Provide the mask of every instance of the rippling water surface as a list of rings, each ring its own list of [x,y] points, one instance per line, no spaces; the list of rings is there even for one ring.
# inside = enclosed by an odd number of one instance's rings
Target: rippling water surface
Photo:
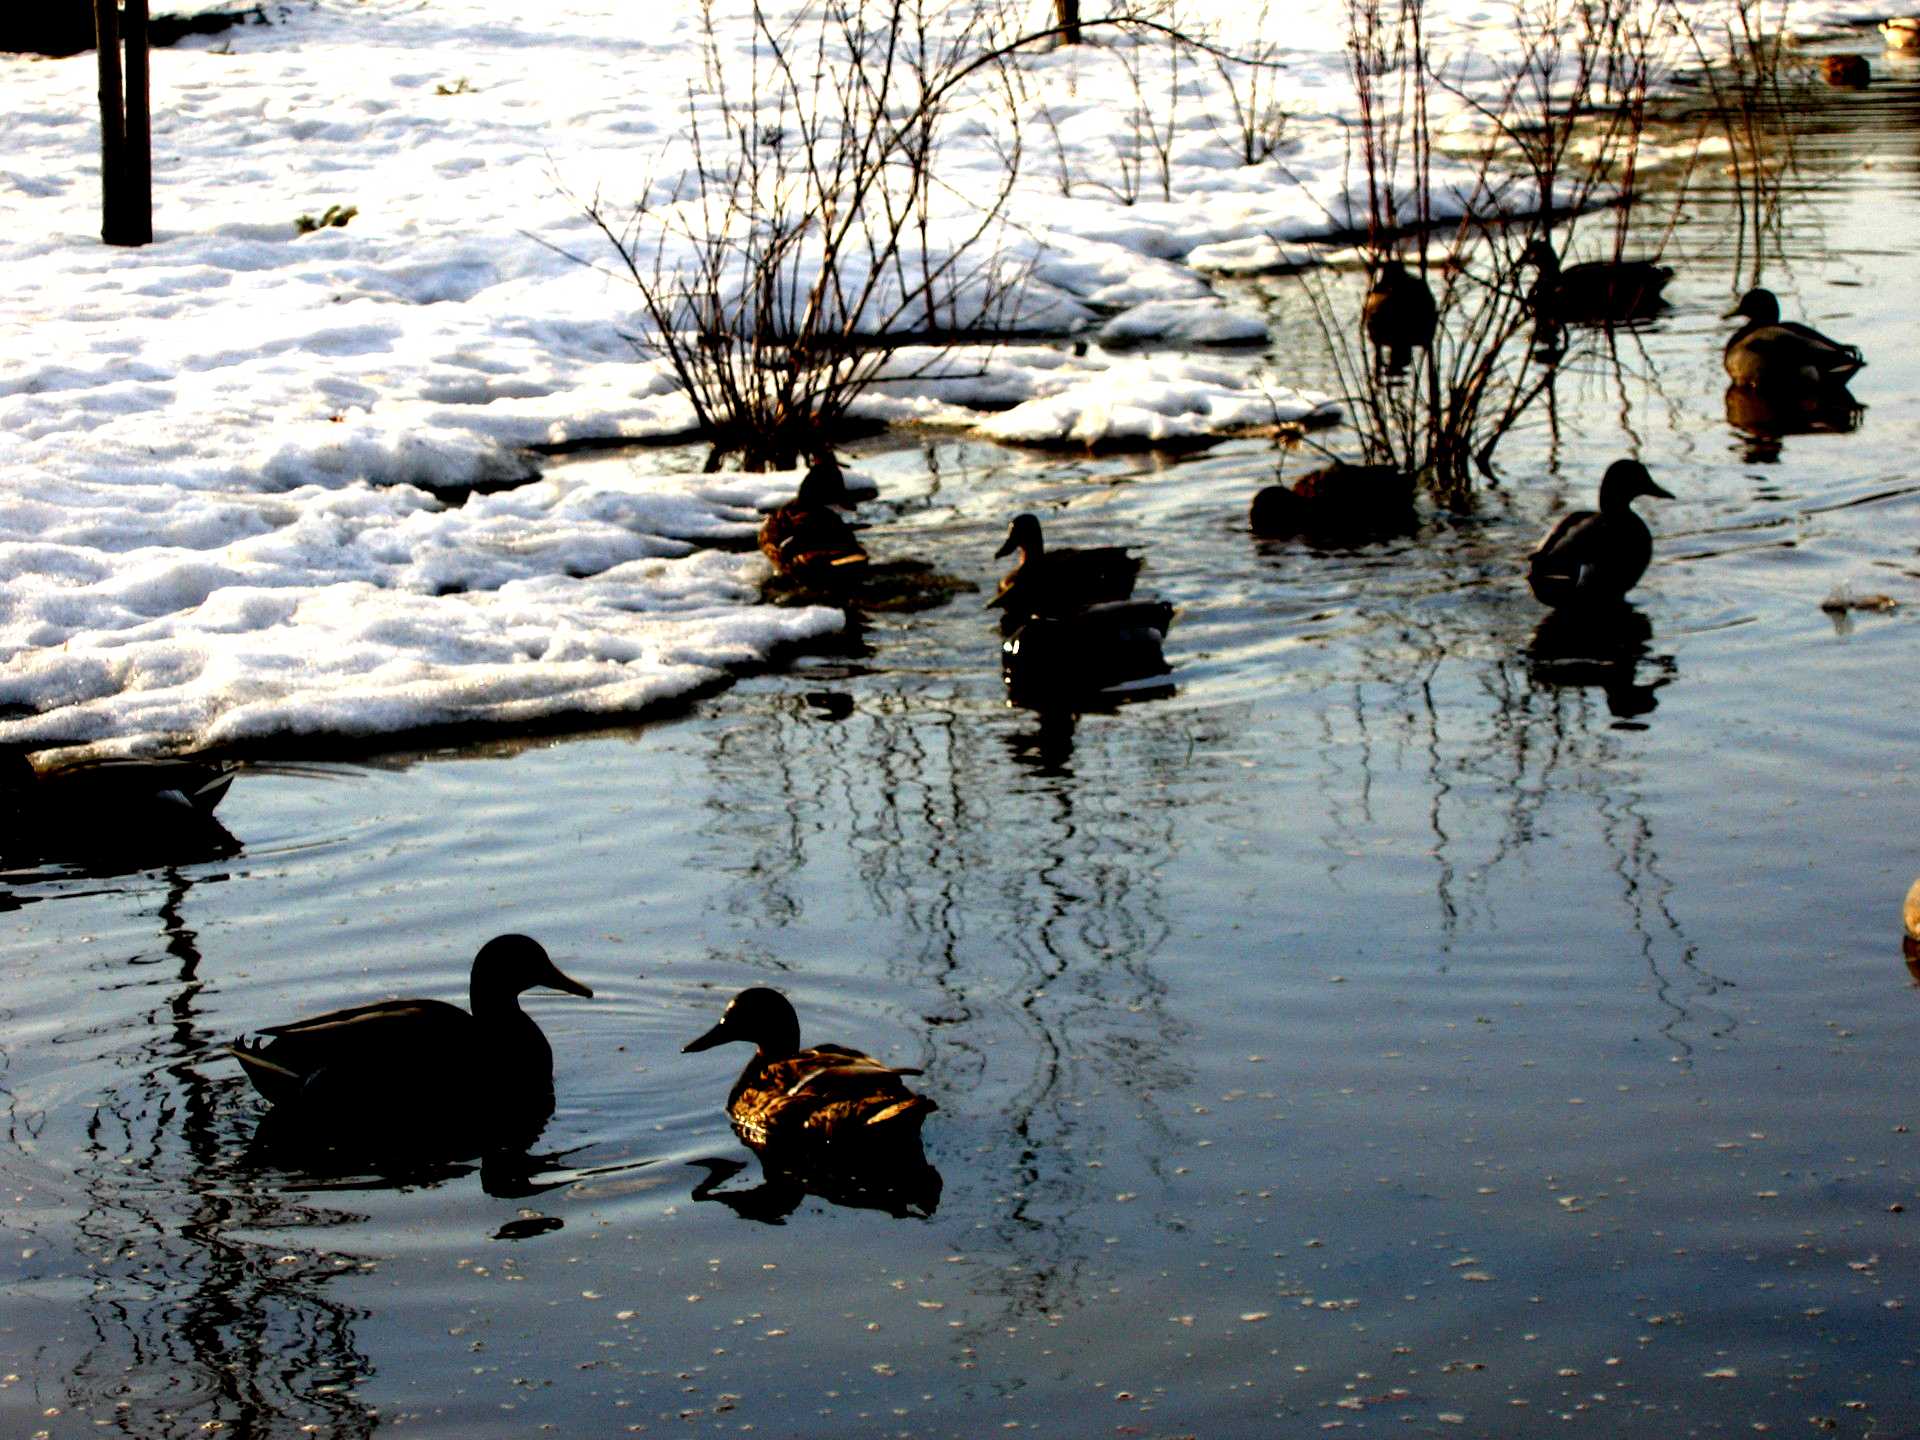
[[[1249,541],[1243,507],[1273,459],[1250,443],[1191,460],[1037,458],[945,443],[862,455],[883,488],[870,541],[988,584],[1006,517],[1034,508],[1060,543],[1130,538],[1149,550],[1148,583],[1178,603],[1172,695],[1061,723],[1005,707],[979,598],[873,622],[855,656],[813,657],[645,727],[243,775],[220,814],[245,848],[232,858],[95,879],[41,869],[4,876],[0,1027],[0,1433],[26,1435],[702,1433],[980,1435],[1304,1434],[1330,1425],[1400,1434],[1914,1433],[1920,1002],[1899,950],[1899,900],[1915,873],[1916,402],[1914,89],[1899,82],[1828,102],[1765,275],[1796,312],[1866,348],[1860,431],[1759,443],[1728,428],[1718,350],[1751,247],[1708,195],[1676,235],[1672,315],[1562,383],[1552,414],[1501,452],[1507,483],[1471,514],[1429,514],[1416,536],[1347,553]],[[390,1179],[292,1176],[245,1161],[260,1104],[216,1047],[265,1022],[385,993],[462,996],[471,952],[507,929],[534,933],[597,998],[529,997],[555,1049],[559,1107],[529,1161]],[[767,1187],[719,1108],[742,1052],[677,1053],[747,983],[787,990],[811,1039],[838,1039],[926,1070],[928,1154],[945,1182],[930,1217],[840,1205]],[[1657,561],[1636,595],[1650,635],[1609,662],[1544,660],[1516,556],[1629,449],[1679,498],[1650,504]],[[1840,586],[1907,603],[1838,620],[1818,608]]]

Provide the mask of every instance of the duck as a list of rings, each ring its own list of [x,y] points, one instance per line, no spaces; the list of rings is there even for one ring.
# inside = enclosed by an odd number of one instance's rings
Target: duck
[[[1535,266],[1540,273],[1525,297],[1529,310],[1541,319],[1552,322],[1598,324],[1646,318],[1657,313],[1663,304],[1661,292],[1674,274],[1673,268],[1645,259],[1582,262],[1563,269],[1557,252],[1546,239],[1535,237],[1522,250],[1518,264]]]
[[[1865,56],[1857,54],[1834,54],[1823,57],[1821,67],[1822,77],[1828,85],[1837,88],[1864,89],[1871,83],[1871,68]]]
[[[1892,17],[1881,23],[1880,30],[1887,48],[1905,50],[1920,49],[1920,17]]]
[[[1262,487],[1254,496],[1249,509],[1249,524],[1254,536],[1276,538],[1303,533],[1371,534],[1403,527],[1411,517],[1414,491],[1413,476],[1390,464],[1356,465],[1336,458],[1327,465],[1303,474],[1290,485],[1278,483]]]
[[[1553,527],[1529,556],[1528,583],[1538,601],[1556,608],[1573,606],[1594,607],[1618,603],[1641,578],[1651,558],[1651,533],[1630,503],[1639,496],[1674,498],[1654,481],[1642,463],[1623,458],[1610,464],[1599,486],[1598,511],[1571,511]]]
[[[1804,324],[1781,320],[1777,297],[1763,287],[1748,290],[1736,307],[1721,318],[1745,317],[1747,323],[1726,342],[1723,359],[1726,371],[1735,385],[1761,390],[1792,390],[1800,387],[1843,385],[1866,364],[1859,348],[1839,342]]]
[[[1001,582],[986,607],[1001,609],[1014,625],[1034,615],[1067,615],[1091,605],[1130,598],[1142,561],[1124,546],[1046,549],[1039,520],[1028,512],[1012,519],[1004,542],[995,553],[996,560],[1018,551],[1021,559]]]
[[[0,745],[0,802],[57,816],[84,815],[91,824],[168,816],[186,819],[209,817],[226,794],[238,770],[234,765],[188,757],[100,759],[42,773],[35,769],[23,748]]]
[[[820,578],[856,571],[866,565],[868,557],[850,525],[837,511],[853,507],[840,466],[830,453],[815,457],[793,498],[766,515],[758,531],[758,546],[780,574]]]
[[[891,1067],[864,1053],[830,1043],[802,1050],[798,1017],[789,999],[768,987],[752,987],[739,991],[728,1003],[719,1023],[682,1047],[682,1053],[697,1053],[734,1041],[754,1044],[755,1051],[729,1092],[725,1108],[735,1132],[752,1148],[841,1146],[856,1149],[889,1144],[915,1145],[925,1116],[938,1108],[934,1101],[907,1088],[901,1077],[924,1073],[917,1067]]]
[[[1384,261],[1362,304],[1362,320],[1365,333],[1377,349],[1387,353],[1386,372],[1399,375],[1410,366],[1413,348],[1429,349],[1437,324],[1437,306],[1427,282],[1411,274],[1400,260]]]
[[[499,1112],[537,1112],[542,1124],[552,1108],[552,1051],[538,1025],[520,1009],[519,996],[528,989],[545,988],[591,999],[592,988],[560,971],[541,944],[524,934],[502,934],[483,944],[471,966],[468,1010],[438,999],[394,999],[336,1010],[260,1029],[266,1042],[239,1040],[224,1051],[238,1062],[257,1092],[280,1112],[291,1111],[317,1129],[349,1132],[441,1117],[487,1123]]]
[[[1086,697],[1131,681],[1167,673],[1162,646],[1173,619],[1173,606],[1168,601],[1144,599],[1102,603],[1063,617],[1036,616],[1023,623],[1002,645],[1002,675],[1011,699],[1038,707]]]

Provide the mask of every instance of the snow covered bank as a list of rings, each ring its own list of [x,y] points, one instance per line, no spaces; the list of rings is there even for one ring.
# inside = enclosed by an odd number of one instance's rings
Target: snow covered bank
[[[125,751],[645,708],[841,623],[835,612],[758,607],[759,558],[704,548],[750,535],[756,487],[621,463],[457,501],[464,487],[527,477],[529,443],[684,433],[694,417],[668,372],[630,347],[640,327],[632,285],[567,257],[610,260],[575,197],[599,194],[621,205],[688,172],[685,105],[700,75],[694,5],[565,0],[534,10],[490,0],[292,0],[260,24],[153,54],[156,243],[130,252],[99,245],[94,61],[0,56],[0,262],[0,700],[42,712],[0,727],[0,739]],[[1019,113],[1026,154],[1002,243],[1026,272],[1022,314],[1117,345],[1257,341],[1264,322],[1217,300],[1186,259],[1199,246],[1246,246],[1319,231],[1346,192],[1342,6],[1314,0],[1274,17],[1285,139],[1274,161],[1238,163],[1220,77],[1197,63],[1136,91],[1118,42],[1028,57],[1017,101],[995,102],[985,86],[943,139],[937,178],[958,212],[1006,174],[1010,115]],[[1040,444],[1191,440],[1317,410],[1256,354],[1093,353],[1034,346],[918,376],[901,356],[866,410]],[[1166,142],[1170,196],[1120,163],[1140,134],[1131,112],[1155,94],[1180,96]],[[1440,9],[1445,43],[1485,67],[1499,57],[1505,12],[1452,0]],[[1228,48],[1253,48],[1258,17],[1241,6],[1194,11]],[[715,11],[720,43],[744,57],[753,32],[744,6]],[[296,217],[355,205],[351,224],[296,236]],[[1795,6],[1800,19],[1850,13],[1832,3]]]

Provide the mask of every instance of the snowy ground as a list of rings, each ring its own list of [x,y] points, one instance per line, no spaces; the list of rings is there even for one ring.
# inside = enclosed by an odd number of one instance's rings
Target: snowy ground
[[[578,197],[622,203],[687,171],[688,86],[698,86],[698,10],[683,1],[563,0],[540,8],[477,0],[285,0],[260,24],[153,55],[156,243],[129,251],[99,244],[95,60],[0,56],[0,260],[0,705],[38,712],[0,727],[0,740],[118,753],[646,708],[841,624],[838,612],[758,606],[759,556],[737,548],[794,477],[705,477],[596,465],[461,503],[459,487],[529,475],[528,443],[685,432],[692,412],[668,374],[623,338],[640,329],[633,288],[560,252],[608,261]],[[1122,205],[1119,155],[1137,93],[1117,43],[1029,56],[1014,100],[983,87],[943,140],[939,176],[958,205],[1004,176],[1009,113],[1021,116],[1025,156],[1003,243],[1032,271],[1015,321],[1093,341],[1005,349],[875,393],[873,413],[1026,442],[1178,439],[1307,412],[1321,402],[1268,371],[1262,320],[1216,299],[1194,257],[1224,268],[1325,227],[1347,190],[1342,7],[1330,1],[1183,12],[1237,54],[1278,45],[1269,82],[1288,117],[1279,154],[1258,166],[1239,163],[1220,73],[1191,55],[1170,75],[1164,46],[1138,52],[1146,95],[1176,90],[1169,201],[1149,174],[1139,204]],[[1506,7],[1444,0],[1436,48],[1481,78],[1511,49]],[[1876,8],[1817,0],[1788,8],[1801,30]],[[721,47],[745,69],[746,8],[716,10]],[[296,236],[295,218],[355,205],[350,225]]]

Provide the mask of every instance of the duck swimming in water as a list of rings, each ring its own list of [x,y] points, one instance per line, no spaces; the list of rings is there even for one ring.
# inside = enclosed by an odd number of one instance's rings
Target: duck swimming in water
[[[1038,517],[1025,513],[1014,517],[995,559],[1019,551],[1021,559],[1003,579],[986,606],[1003,610],[1008,623],[1015,625],[1033,615],[1056,616],[1070,614],[1094,604],[1130,598],[1142,561],[1122,546],[1046,549]]]
[[[816,459],[804,476],[794,498],[767,514],[758,532],[759,547],[780,574],[822,578],[845,574],[863,568],[869,559],[853,528],[838,511],[853,506],[840,465],[829,453]]]
[[[1843,344],[1802,323],[1781,320],[1777,298],[1765,288],[1753,288],[1723,318],[1745,317],[1747,323],[1726,342],[1722,359],[1727,373],[1735,385],[1757,390],[1788,391],[1807,387],[1842,386],[1866,364],[1859,347]]]
[[[1529,556],[1528,582],[1536,598],[1551,607],[1600,606],[1618,603],[1642,576],[1650,560],[1652,544],[1650,529],[1630,506],[1637,496],[1674,497],[1654,482],[1642,463],[1624,458],[1609,466],[1599,487],[1599,510],[1570,512],[1557,523]]]
[[[889,1066],[868,1055],[833,1043],[801,1050],[798,1017],[786,996],[766,987],[753,987],[735,994],[717,1025],[683,1047],[683,1053],[697,1053],[735,1040],[755,1045],[755,1051],[729,1093],[726,1110],[737,1134],[752,1147],[838,1145],[849,1149],[916,1142],[925,1115],[938,1108],[934,1101],[910,1090],[900,1077],[922,1073],[918,1068]]]
[[[292,1111],[315,1135],[349,1140],[405,1125],[470,1119],[484,1125],[500,1113],[536,1116],[541,1124],[552,1111],[552,1051],[538,1025],[519,1008],[518,997],[529,988],[546,988],[591,998],[591,988],[559,971],[543,947],[527,936],[509,933],[490,940],[473,959],[469,1011],[438,999],[396,999],[337,1010],[262,1029],[266,1043],[241,1041],[228,1048],[258,1092],[280,1111]]]
[[[1598,325],[1646,318],[1658,313],[1663,304],[1661,293],[1675,271],[1670,267],[1647,260],[1584,261],[1562,269],[1558,254],[1547,240],[1535,237],[1522,249],[1519,264],[1536,266],[1540,274],[1527,295],[1528,309],[1545,322]]]

